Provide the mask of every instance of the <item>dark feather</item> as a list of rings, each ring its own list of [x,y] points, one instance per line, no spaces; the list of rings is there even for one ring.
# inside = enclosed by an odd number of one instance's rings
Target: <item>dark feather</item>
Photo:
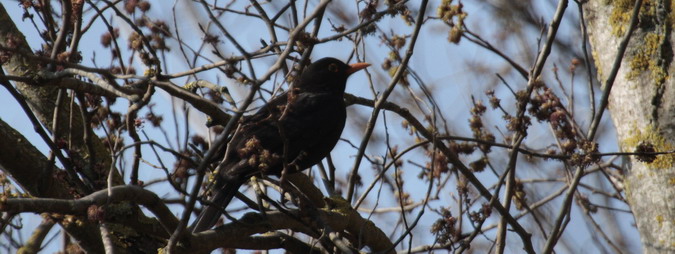
[[[288,166],[289,173],[306,169],[321,161],[333,148],[339,139],[346,121],[346,111],[343,98],[346,81],[349,75],[355,71],[364,68],[368,65],[349,66],[334,58],[324,58],[310,65],[288,92],[275,97],[253,115],[244,118],[239,129],[232,137],[229,143],[224,165],[222,165],[213,188],[215,192],[211,199],[212,203],[226,207],[237,192],[239,187],[254,175],[280,175],[284,169],[284,165]],[[212,228],[220,215],[220,209],[208,206],[200,215],[193,229],[195,233]]]

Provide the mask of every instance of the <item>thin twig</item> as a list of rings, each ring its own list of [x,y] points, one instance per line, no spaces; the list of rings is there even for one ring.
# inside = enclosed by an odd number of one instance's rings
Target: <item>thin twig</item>
[[[356,157],[349,177],[348,190],[346,198],[348,202],[352,201],[355,189],[356,180],[358,179],[358,175],[359,167],[373,131],[379,114],[382,109],[384,104],[406,71],[408,63],[413,54],[421,26],[422,26],[423,22],[424,13],[426,9],[426,5],[428,1],[424,0],[420,5],[419,14],[417,17],[414,30],[404,57],[392,78],[387,88],[378,99],[375,103],[371,116],[369,120]]]

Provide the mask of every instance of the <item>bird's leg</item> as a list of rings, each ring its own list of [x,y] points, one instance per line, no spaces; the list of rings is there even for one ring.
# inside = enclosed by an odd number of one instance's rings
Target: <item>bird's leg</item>
[[[307,152],[303,151],[300,151],[300,152],[296,158],[290,163],[287,165],[290,166],[294,171],[291,172],[299,172],[303,170],[304,169],[300,167],[299,162],[303,160],[307,157]]]
[[[285,177],[288,173],[292,173],[299,172],[303,170],[298,164],[301,161],[308,155],[305,151],[301,151],[295,159],[289,163],[285,163],[281,174],[280,181],[283,182],[285,181]]]
[[[306,151],[301,151],[295,159],[289,163],[284,163],[284,166],[280,176],[280,186],[283,186],[287,179],[286,178],[289,173],[293,173],[302,171],[303,169],[298,164],[298,162],[304,159],[307,155]],[[282,187],[282,198],[286,193],[286,189]]]
[[[262,215],[266,220],[267,216],[266,209],[269,206],[265,204],[263,199],[262,196],[265,195],[265,191],[260,185],[257,176],[252,176],[250,180],[250,184],[254,189],[256,193],[256,198],[257,204]]]
[[[284,163],[284,166],[280,176],[280,180],[279,185],[281,188],[281,192],[282,202],[284,197],[286,193],[286,189],[284,188],[283,187],[283,183],[285,183],[288,172],[288,168],[287,165],[289,164]]]
[[[289,167],[287,152],[289,149],[289,141],[285,133],[285,128],[282,124],[288,115],[289,110],[289,106],[292,101],[294,101],[295,97],[293,91],[292,91],[287,94],[288,98],[288,101],[282,112],[281,116],[279,117],[279,121],[276,122],[280,136],[283,142],[282,159],[282,171],[280,177],[280,186],[282,186],[288,172],[288,165]],[[282,197],[286,194],[284,188],[280,188],[282,189],[281,195]]]

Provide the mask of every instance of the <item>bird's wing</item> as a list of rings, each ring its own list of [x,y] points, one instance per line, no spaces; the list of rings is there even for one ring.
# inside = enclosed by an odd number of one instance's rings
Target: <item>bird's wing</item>
[[[271,116],[277,116],[281,114],[284,106],[287,104],[288,99],[287,93],[283,93],[273,98],[269,101],[263,106],[254,114],[246,117],[242,120],[242,124],[247,125],[254,124],[260,121],[263,121],[267,119]]]
[[[282,154],[283,144],[279,136],[278,121],[284,107],[287,103],[287,92],[273,98],[269,101],[254,114],[246,117],[241,120],[241,125],[233,135],[231,140],[228,145],[227,158],[228,163],[237,163],[243,160],[248,160],[252,157],[260,158],[260,150],[267,150],[270,154],[274,154],[278,155]],[[228,169],[220,173],[223,178],[232,178],[244,176],[250,176],[258,172],[258,168],[253,166],[248,167],[225,167]]]
[[[283,125],[288,149],[287,154],[291,160],[298,158],[303,159],[297,163],[303,169],[311,166],[317,163],[330,152],[338,140],[342,132],[346,117],[346,113],[342,96],[328,93],[304,93],[297,96],[292,102],[286,117],[281,120]]]
[[[240,129],[233,137],[229,147],[233,148],[227,155],[234,161],[238,160],[260,159],[263,150],[272,157],[268,160],[262,159],[260,163],[252,164],[257,165],[264,164],[267,168],[263,167],[239,168],[239,170],[226,170],[224,177],[246,175],[251,175],[259,169],[265,171],[266,174],[279,174],[283,167],[283,162],[295,162],[303,169],[317,163],[330,152],[339,138],[343,129],[346,116],[342,97],[338,95],[321,93],[301,93],[292,95],[290,99],[285,93],[273,99],[256,113],[243,121]],[[254,149],[258,152],[249,152]]]

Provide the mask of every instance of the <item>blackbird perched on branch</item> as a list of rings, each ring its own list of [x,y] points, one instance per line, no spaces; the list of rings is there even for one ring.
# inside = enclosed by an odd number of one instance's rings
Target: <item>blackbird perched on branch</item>
[[[347,79],[353,73],[371,65],[366,63],[357,63],[348,65],[334,58],[323,58],[308,66],[289,91],[272,99],[256,113],[243,119],[238,129],[233,135],[226,149],[224,163],[218,167],[217,177],[211,190],[213,194],[210,200],[212,204],[221,206],[220,208],[207,205],[200,214],[193,229],[194,234],[209,229],[214,225],[221,214],[221,208],[225,208],[238,191],[239,187],[253,175],[281,175],[283,169],[290,173],[301,171],[318,163],[334,148],[343,130],[346,119],[346,111],[343,97]]]

